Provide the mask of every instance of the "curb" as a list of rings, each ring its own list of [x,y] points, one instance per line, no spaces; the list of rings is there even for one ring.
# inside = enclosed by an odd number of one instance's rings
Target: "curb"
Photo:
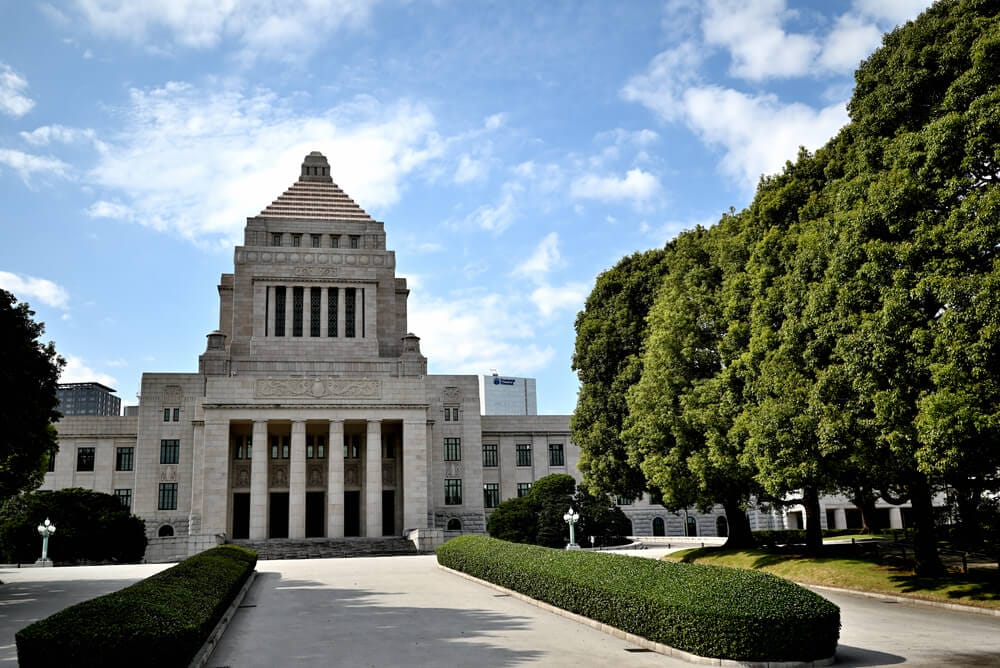
[[[629,633],[617,628],[565,610],[514,591],[442,565],[438,563],[438,568],[484,586],[501,592],[552,613],[566,618],[648,650],[698,665],[724,666],[730,668],[810,668],[832,665],[835,661],[835,656],[810,662],[764,662],[742,661],[705,657],[689,653],[661,643],[657,643],[637,635]]]
[[[204,668],[222,637],[245,596],[254,582],[258,572],[254,570],[250,575],[205,642],[202,647],[189,664],[188,668]]]
[[[935,601],[911,597],[899,596],[851,589],[797,582],[801,586],[815,590],[826,591],[858,596],[899,603],[957,611],[987,616],[1000,617],[1000,609],[980,607]]]

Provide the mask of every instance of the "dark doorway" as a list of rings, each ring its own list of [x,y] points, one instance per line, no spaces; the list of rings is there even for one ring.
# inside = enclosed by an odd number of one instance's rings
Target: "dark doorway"
[[[325,537],[325,492],[306,492],[305,523],[305,533],[306,537]]]
[[[344,535],[349,537],[354,536],[360,536],[360,491],[344,491]]]
[[[653,521],[652,527],[653,531],[653,536],[665,536],[665,523],[662,517],[656,517]]]
[[[249,539],[250,514],[250,493],[234,493],[233,498],[232,533],[232,539]]]
[[[269,538],[288,538],[289,519],[288,515],[289,507],[289,494],[286,492],[270,492],[269,523]]]
[[[382,536],[388,536],[395,535],[395,494],[394,490],[382,490]]]

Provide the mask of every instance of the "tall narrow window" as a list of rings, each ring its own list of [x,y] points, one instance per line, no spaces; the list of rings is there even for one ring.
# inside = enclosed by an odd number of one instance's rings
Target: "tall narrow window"
[[[292,247],[301,247],[302,234],[292,234]]]
[[[564,455],[563,444],[559,443],[549,443],[549,465],[555,467],[561,467],[565,465],[564,460]]]
[[[483,444],[482,448],[483,460],[483,467],[497,467],[498,463],[497,444]]]
[[[271,246],[282,246],[282,233],[272,233],[271,238]]]
[[[484,508],[496,508],[499,504],[499,483],[484,483]]]
[[[360,248],[360,236],[356,235],[350,235],[349,239],[350,243],[350,248],[355,249]]]
[[[179,439],[163,439],[161,441],[160,464],[177,464],[179,461]]]
[[[310,337],[321,337],[321,296],[322,288],[318,287],[310,287],[310,312],[311,316],[310,323]]]
[[[462,505],[462,479],[445,479],[445,505]]]
[[[350,338],[354,338],[356,333],[355,320],[356,296],[357,288],[345,288],[345,337]]]
[[[321,235],[317,234],[311,234],[311,248],[320,248]]]
[[[180,411],[180,409],[176,407],[172,409],[172,421],[177,422],[179,421]]]
[[[331,235],[331,247],[334,248],[339,248],[340,246],[340,235]]]
[[[293,314],[292,337],[302,337],[303,333],[303,309],[304,291],[303,287],[293,287]]]
[[[116,453],[116,471],[133,471],[133,463],[134,447],[118,447]]]
[[[517,483],[517,497],[524,497],[529,495],[531,489],[532,483],[529,482],[525,483]]]
[[[277,286],[274,288],[275,296],[275,336],[281,337],[285,336],[286,302],[286,288],[283,286]]]
[[[94,471],[95,453],[95,448],[91,447],[80,447],[77,451],[77,471]]]
[[[125,510],[131,510],[131,503],[132,489],[114,489],[114,495]]]
[[[159,487],[158,510],[175,510],[177,507],[177,483],[160,483]]]
[[[445,461],[461,461],[461,443],[459,438],[444,438],[444,446],[445,450],[444,457]]]
[[[521,466],[527,467],[532,465],[531,456],[532,453],[530,444],[516,444],[516,465],[520,467]]]
[[[328,289],[328,310],[327,314],[328,326],[328,337],[336,337],[338,334],[338,298],[339,288],[332,287]]]

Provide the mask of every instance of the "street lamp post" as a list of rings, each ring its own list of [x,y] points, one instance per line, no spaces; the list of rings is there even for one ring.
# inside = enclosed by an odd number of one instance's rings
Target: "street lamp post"
[[[567,550],[573,550],[580,549],[580,546],[575,543],[575,524],[579,519],[579,514],[570,507],[567,513],[562,518],[569,524],[570,538],[570,542],[566,547]]]
[[[47,555],[48,551],[48,543],[50,535],[54,534],[56,530],[55,524],[54,526],[47,517],[43,524],[38,525],[37,530],[42,537],[42,551],[41,558],[35,562],[36,564],[42,566],[51,566],[52,564]]]

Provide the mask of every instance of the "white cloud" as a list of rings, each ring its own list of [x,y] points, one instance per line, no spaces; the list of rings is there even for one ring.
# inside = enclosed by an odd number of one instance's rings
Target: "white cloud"
[[[27,301],[36,300],[48,306],[65,310],[69,305],[69,294],[64,288],[51,280],[24,275],[20,275],[10,272],[0,271],[0,286],[13,294],[21,301]]]
[[[90,209],[90,215],[128,219],[199,242],[228,247],[238,239],[250,206],[262,209],[289,184],[289,175],[298,173],[303,156],[318,149],[330,160],[333,179],[367,210],[390,208],[399,199],[402,183],[409,175],[442,155],[446,142],[435,133],[433,115],[422,105],[404,100],[386,106],[371,97],[357,97],[328,110],[309,111],[312,115],[298,115],[289,101],[261,88],[247,94],[240,89],[208,84],[205,89],[174,81],[156,89],[131,91],[130,103],[121,132],[108,143],[87,178],[101,189]]]
[[[452,373],[485,373],[491,368],[501,368],[513,375],[532,375],[547,365],[554,356],[554,350],[549,346],[542,347],[535,343],[534,331],[529,324],[535,320],[524,309],[519,297],[478,292],[441,299],[420,300],[428,293],[414,293],[409,310],[409,322],[412,331],[421,337],[421,351],[433,364],[435,360],[448,360],[448,367],[438,371]]]
[[[461,156],[453,178],[456,183],[461,184],[483,180],[488,173],[488,166],[484,161],[473,158],[466,154]]]
[[[484,122],[484,128],[490,131],[498,129],[504,125],[505,125],[508,118],[508,114],[504,112],[494,114],[486,118]]]
[[[660,190],[659,180],[653,175],[638,168],[628,170],[624,178],[613,176],[600,176],[592,174],[586,174],[576,179],[571,186],[571,196],[578,199],[593,199],[603,201],[613,201],[628,200],[637,205],[647,202],[657,195]]]
[[[849,121],[844,103],[834,104],[818,110],[803,104],[783,104],[773,95],[752,96],[734,90],[717,87],[702,87],[689,90],[685,95],[685,106],[688,124],[705,142],[723,147],[724,153],[721,169],[745,188],[753,188],[761,175],[779,172],[786,161],[795,159],[800,145],[815,151]]]
[[[696,43],[689,41],[656,55],[644,73],[631,77],[622,89],[623,99],[640,103],[654,111],[668,122],[683,120],[684,114],[682,96],[684,91],[696,82],[704,54],[704,49]]]
[[[878,26],[855,15],[847,14],[837,18],[833,29],[824,40],[822,52],[818,59],[818,65],[831,71],[850,71],[857,68],[862,60],[872,53],[881,42],[882,32]]]
[[[16,171],[25,183],[30,182],[32,176],[36,174],[49,174],[61,177],[66,177],[70,170],[69,165],[56,158],[35,155],[12,149],[0,149],[0,165],[5,165]]]
[[[30,144],[37,146],[43,146],[55,143],[71,144],[83,141],[96,142],[96,132],[92,129],[82,129],[58,125],[42,126],[30,132],[24,131],[19,133],[22,138]]]
[[[27,81],[13,70],[10,66],[4,63],[0,63],[0,112],[16,118],[27,114],[34,106],[35,102],[24,94],[28,86]]]
[[[929,6],[930,2],[923,0],[919,2],[912,0],[854,0],[854,9],[859,13],[877,20],[889,23],[893,26],[900,25],[915,18]]]
[[[550,317],[557,312],[566,310],[577,311],[582,308],[590,291],[590,287],[587,283],[579,282],[571,282],[561,286],[541,285],[532,291],[531,297],[532,301],[543,317]]]
[[[534,281],[539,281],[555,267],[560,263],[559,241],[557,232],[551,232],[541,240],[531,255],[513,269],[512,274],[526,277]]]
[[[516,195],[524,190],[518,182],[506,182],[501,189],[502,193],[498,202],[491,205],[482,205],[466,216],[460,227],[465,228],[472,226],[498,234],[502,232],[512,224],[516,217]]]
[[[97,371],[88,366],[82,358],[70,355],[65,357],[66,363],[62,371],[59,383],[96,382],[114,388],[118,382],[115,377],[105,373]]]
[[[284,60],[294,60],[306,54],[339,28],[356,28],[367,24],[377,0],[309,0],[305,2],[274,0],[246,0],[241,2],[209,0],[145,0],[138,2],[127,0],[75,0],[77,14],[98,35],[129,41],[141,45],[151,44],[153,50],[163,49],[156,41],[164,32],[173,44],[185,48],[205,49],[214,47],[227,38],[241,44],[243,56],[251,59],[259,56]]]

